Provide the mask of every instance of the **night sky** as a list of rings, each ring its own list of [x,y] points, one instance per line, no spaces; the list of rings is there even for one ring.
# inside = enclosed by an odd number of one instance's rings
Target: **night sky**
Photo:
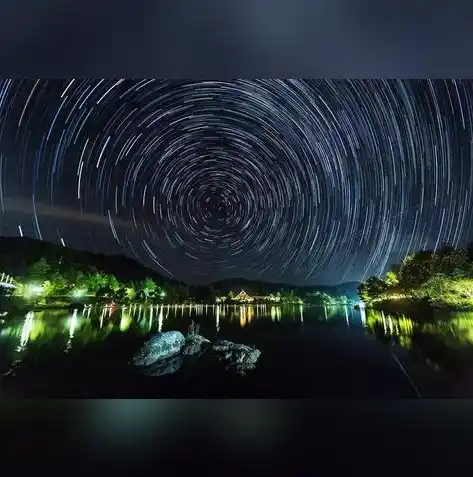
[[[0,164],[1,236],[28,236],[76,248],[108,253],[126,253],[167,276],[193,283],[207,283],[219,279],[239,277],[297,284],[333,284],[358,280],[385,272],[388,266],[420,248],[438,248],[444,241],[459,247],[472,240],[473,188],[473,82],[456,80],[440,81],[256,80],[252,81],[78,80],[2,80],[0,90]]]

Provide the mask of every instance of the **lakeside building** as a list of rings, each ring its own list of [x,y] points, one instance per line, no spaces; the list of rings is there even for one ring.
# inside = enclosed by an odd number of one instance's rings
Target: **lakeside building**
[[[242,289],[238,294],[231,299],[225,296],[216,298],[217,303],[222,303],[229,302],[246,304],[244,303],[264,302],[268,302],[277,303],[281,301],[279,294],[274,295],[274,294],[267,295],[263,296],[251,296]]]

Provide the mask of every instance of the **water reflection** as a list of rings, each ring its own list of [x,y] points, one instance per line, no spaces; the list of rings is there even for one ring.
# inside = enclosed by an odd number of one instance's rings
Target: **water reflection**
[[[168,306],[164,305],[148,306],[132,305],[124,308],[100,307],[90,307],[84,310],[30,312],[25,316],[10,320],[0,327],[0,364],[2,369],[6,369],[13,363],[22,363],[29,354],[36,358],[49,349],[53,355],[71,352],[90,343],[103,341],[112,335],[126,337],[144,337],[154,332],[178,329],[184,332],[192,319],[200,323],[202,333],[210,338],[234,332],[257,335],[266,333],[278,328],[290,334],[293,329],[305,329],[315,326],[334,326],[346,328],[348,333],[365,332],[373,335],[380,341],[388,344],[394,343],[408,350],[416,351],[429,361],[441,366],[441,359],[447,351],[437,352],[441,344],[449,350],[473,349],[473,313],[464,312],[440,316],[429,322],[424,322],[405,315],[391,315],[380,311],[360,309],[356,310],[349,306],[333,307],[280,306],[263,304],[242,306],[218,305]],[[8,358],[8,364],[2,361]]]
[[[381,341],[394,343],[421,357],[434,368],[450,372],[468,372],[473,364],[473,312],[443,313],[426,322],[420,317],[416,319],[403,315],[389,315],[380,311],[368,310],[366,316],[367,330],[374,335]]]
[[[30,334],[33,327],[34,319],[34,314],[33,312],[29,312],[26,316],[25,321],[24,323],[21,331],[20,342],[18,349],[21,352],[26,346],[29,340]]]
[[[411,349],[412,345],[412,338],[416,324],[413,320],[403,315],[399,315],[395,317],[390,315],[386,315],[383,311],[369,310],[362,310],[362,319],[366,326],[368,331],[378,337],[379,341],[393,341],[403,347]]]
[[[30,312],[23,318],[19,317],[11,319],[0,328],[0,345],[10,347],[12,356],[15,352],[17,358],[24,354],[32,343],[41,345],[50,343],[57,347],[60,342],[62,351],[68,353],[78,346],[105,339],[112,333],[142,335],[176,328],[185,330],[192,319],[200,322],[215,334],[220,332],[222,325],[243,329],[251,328],[255,321],[265,321],[276,323],[287,320],[304,324],[304,315],[308,311],[302,306],[278,306],[270,305],[224,306],[201,305],[187,306],[167,305],[148,306],[132,305],[124,308],[102,307],[89,307],[83,310],[75,310],[71,313],[64,311],[44,311]]]
[[[78,321],[77,315],[78,311],[79,310],[74,310],[73,314],[72,315],[68,320],[69,337],[66,346],[66,352],[67,352],[72,348],[72,344],[76,328],[78,325],[77,321]]]

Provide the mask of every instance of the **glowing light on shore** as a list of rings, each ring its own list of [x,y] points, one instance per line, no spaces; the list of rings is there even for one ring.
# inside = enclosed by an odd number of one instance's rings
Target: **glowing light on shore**
[[[87,291],[86,289],[80,288],[76,288],[78,289],[74,289],[72,293],[72,296],[76,298],[84,297],[86,295]]]

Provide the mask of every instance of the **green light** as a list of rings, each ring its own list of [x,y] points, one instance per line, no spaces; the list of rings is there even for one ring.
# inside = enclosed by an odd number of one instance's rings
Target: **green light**
[[[84,289],[74,289],[72,293],[72,296],[78,298],[85,296],[87,291]]]
[[[43,291],[43,287],[38,285],[30,284],[25,286],[24,291],[24,296],[27,297],[31,297],[40,295]]]

